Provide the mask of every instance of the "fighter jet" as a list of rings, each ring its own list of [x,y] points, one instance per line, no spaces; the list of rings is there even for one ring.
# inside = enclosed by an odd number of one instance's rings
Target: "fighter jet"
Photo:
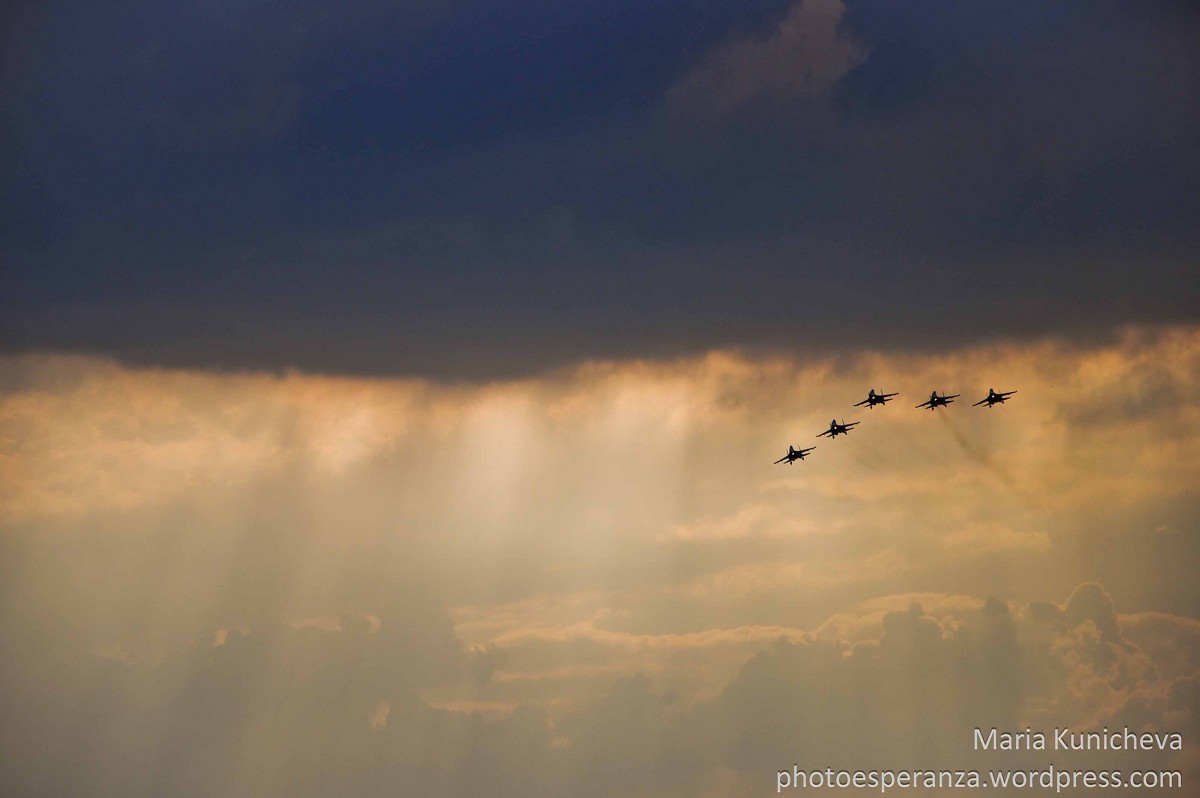
[[[945,395],[939,396],[936,391],[932,391],[929,400],[916,406],[916,408],[921,408],[928,407],[931,411],[939,407],[944,407],[953,402],[959,395]]]
[[[987,396],[983,399],[973,405],[977,407],[985,404],[990,408],[996,404],[1001,404],[1018,391],[1000,392],[996,392],[990,387]]]
[[[817,435],[817,437],[829,436],[833,438],[840,434],[847,434],[853,427],[857,426],[860,422],[853,422],[846,424],[845,422],[839,423],[835,420],[831,420],[830,426],[828,430]]]
[[[785,462],[792,464],[796,460],[803,460],[815,447],[797,450],[789,445],[787,454],[782,458],[773,464],[779,464]]]
[[[866,406],[870,409],[877,405],[883,405],[899,394],[891,393],[876,394],[873,388],[870,390],[866,399],[855,404],[854,407]]]

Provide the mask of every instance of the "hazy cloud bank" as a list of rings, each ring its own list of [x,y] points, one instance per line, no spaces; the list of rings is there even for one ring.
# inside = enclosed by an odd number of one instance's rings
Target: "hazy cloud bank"
[[[455,387],[432,382],[134,369],[91,358],[21,356],[0,363],[0,628],[9,647],[1,680],[5,793],[121,794],[474,794],[625,795],[733,794],[771,788],[774,770],[801,758],[871,767],[963,762],[971,725],[1109,724],[1185,731],[1189,750],[1162,763],[1195,773],[1198,614],[1196,512],[1200,332],[1187,328],[1126,330],[1090,347],[1054,339],[914,355],[859,354],[832,359],[757,359],[726,352],[686,360],[589,363],[540,379]],[[964,393],[962,402],[939,414],[912,409],[933,388]],[[831,415],[864,421],[848,439],[814,441]],[[850,411],[869,386],[903,394],[885,409]],[[1002,409],[969,408],[989,387],[1021,391]],[[819,446],[803,464],[771,466],[788,443]]]

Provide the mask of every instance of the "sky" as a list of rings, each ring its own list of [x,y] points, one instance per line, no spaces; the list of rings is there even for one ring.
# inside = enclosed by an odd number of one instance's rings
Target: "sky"
[[[1198,193],[1197,14],[1190,3],[725,2],[599,3],[361,2],[338,8],[302,2],[115,2],[82,9],[19,3],[5,14],[3,147],[15,157],[3,176],[4,349],[87,351],[140,364],[228,369],[298,369],[467,380],[533,374],[588,358],[689,355],[732,345],[770,352],[870,345],[901,349],[1059,333],[1095,337],[1115,324],[1193,321]]]
[[[1200,403],[1197,247],[1199,16],[1189,3],[688,2],[542,3],[365,2],[339,7],[302,2],[17,4],[3,13],[0,221],[0,793],[19,796],[754,796],[775,794],[781,769],[1061,768],[1178,771],[1185,795],[1200,777]],[[1179,733],[1180,750],[1130,752],[974,751],[972,729],[1046,732],[1062,727]],[[870,388],[900,394],[884,408],[854,408]],[[947,409],[917,410],[933,389],[962,396]],[[847,437],[816,438],[832,418],[861,422]],[[804,462],[772,465],[791,445],[817,448]],[[997,408],[971,407],[991,389],[1018,392]]]

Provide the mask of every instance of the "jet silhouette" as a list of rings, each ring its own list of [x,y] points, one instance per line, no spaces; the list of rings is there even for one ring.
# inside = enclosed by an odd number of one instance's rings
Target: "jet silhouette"
[[[883,405],[899,394],[895,393],[889,393],[878,394],[871,388],[866,399],[855,404],[854,407],[866,406],[870,409],[877,405]]]
[[[977,407],[986,404],[989,409],[996,404],[1001,404],[1018,391],[1000,392],[996,392],[990,387],[987,396],[983,399],[973,405]]]
[[[787,454],[773,464],[779,464],[786,461],[790,466],[796,460],[803,460],[815,447],[797,450],[789,445]]]
[[[916,408],[921,408],[928,407],[931,411],[939,407],[944,407],[953,402],[959,395],[945,395],[939,396],[935,390],[930,394],[930,399],[923,403],[916,406]]]
[[[860,422],[853,422],[846,424],[845,422],[839,423],[835,420],[831,420],[830,427],[827,431],[820,433],[817,437],[829,436],[833,438],[840,434],[847,434],[853,427],[857,426]]]

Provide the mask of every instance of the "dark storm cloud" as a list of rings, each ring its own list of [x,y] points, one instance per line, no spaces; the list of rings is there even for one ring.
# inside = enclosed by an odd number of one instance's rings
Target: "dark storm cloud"
[[[547,368],[584,357],[674,354],[717,346],[942,345],[946,340],[1051,332],[1088,333],[1121,322],[1195,319],[1194,218],[1198,208],[1197,15],[1184,4],[909,4],[804,2],[571,5],[365,3],[337,14],[316,4],[259,3],[233,12],[223,4],[159,5],[133,2],[66,15],[34,6],[6,21],[3,145],[17,166],[3,177],[5,243],[0,338],[8,349],[83,349],[157,363],[476,376]]]

